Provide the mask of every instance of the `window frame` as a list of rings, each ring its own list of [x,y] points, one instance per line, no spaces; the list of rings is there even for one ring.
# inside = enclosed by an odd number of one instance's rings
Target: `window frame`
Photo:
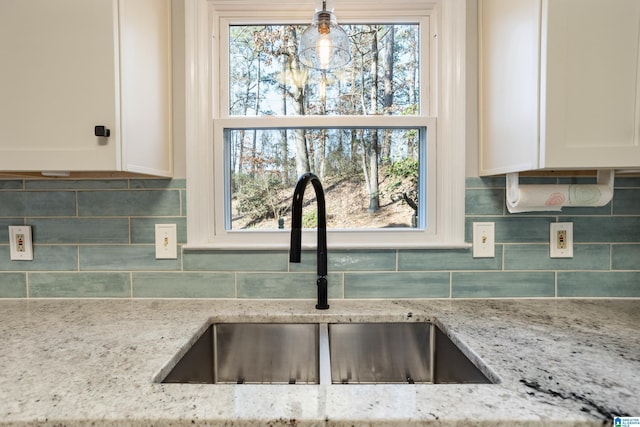
[[[338,14],[341,22],[362,23],[380,17],[387,23],[416,22],[416,6],[436,13],[436,22],[429,22],[428,49],[431,55],[438,55],[437,67],[429,71],[430,80],[421,91],[421,97],[431,93],[427,111],[418,116],[329,116],[245,117],[229,116],[227,109],[220,107],[228,105],[228,87],[227,58],[222,60],[216,40],[220,43],[228,42],[220,29],[229,24],[283,23],[282,16],[287,16],[287,23],[308,23],[314,4],[302,5],[294,0],[278,0],[265,10],[262,1],[249,0],[234,6],[234,0],[185,0],[186,123],[187,167],[187,249],[286,249],[289,244],[289,230],[271,231],[225,230],[224,206],[215,202],[224,200],[224,185],[223,128],[240,126],[263,127],[289,126],[299,123],[300,127],[327,126],[326,118],[331,117],[331,127],[370,125],[396,127],[400,125],[427,127],[430,137],[435,130],[436,144],[428,144],[427,162],[436,170],[435,179],[427,179],[429,199],[427,206],[430,224],[426,229],[351,230],[329,230],[328,243],[331,248],[452,248],[470,247],[464,240],[464,216],[465,76],[464,69],[466,0],[441,0],[417,4],[410,0],[391,2],[352,0],[341,0]],[[315,230],[308,230],[303,238],[304,248],[315,247]],[[215,72],[223,83],[216,86],[211,82]],[[412,19],[397,16],[403,9],[406,17],[414,13]],[[363,19],[362,10],[374,10]]]

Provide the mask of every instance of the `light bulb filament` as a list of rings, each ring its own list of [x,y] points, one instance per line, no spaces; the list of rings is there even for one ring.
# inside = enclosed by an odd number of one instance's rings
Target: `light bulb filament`
[[[322,67],[323,68],[327,68],[330,63],[332,55],[332,50],[333,48],[331,40],[328,37],[322,36],[318,40],[316,46],[316,50],[317,56]]]

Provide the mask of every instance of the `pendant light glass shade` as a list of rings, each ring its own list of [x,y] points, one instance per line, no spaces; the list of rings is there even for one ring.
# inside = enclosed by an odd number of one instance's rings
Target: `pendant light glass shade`
[[[312,24],[305,29],[301,36],[299,47],[299,57],[301,62],[308,67],[324,70],[339,68],[344,66],[350,61],[351,57],[349,49],[349,39],[347,33],[338,25],[337,20],[333,12],[326,10],[326,0],[323,0],[323,10],[315,13]]]

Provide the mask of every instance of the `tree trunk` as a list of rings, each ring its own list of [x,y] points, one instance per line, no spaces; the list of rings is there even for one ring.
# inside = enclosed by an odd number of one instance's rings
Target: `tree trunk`
[[[292,29],[289,37],[288,56],[288,71],[289,81],[291,85],[290,94],[293,100],[294,115],[305,115],[305,88],[307,80],[307,72],[302,66],[299,61],[297,50],[298,41],[296,32]],[[311,171],[308,146],[305,135],[304,129],[294,129],[296,171],[298,176]]]
[[[238,155],[237,168],[238,173],[241,173],[243,171],[245,160],[245,142],[246,132],[243,128],[240,132],[238,147]],[[249,84],[247,84],[245,96],[243,102],[243,114],[246,115],[250,106],[248,101],[250,98],[251,89]]]
[[[316,170],[321,180],[324,180],[326,169],[326,157],[327,153],[326,151],[327,133],[326,129],[322,129],[320,133],[320,137],[318,149],[315,156],[316,162]],[[320,99],[321,103],[320,107],[321,111],[320,114],[325,115],[327,110],[326,97],[326,93],[327,79],[326,72],[323,71],[320,89]]]
[[[379,195],[378,164],[378,153],[379,149],[378,134],[379,132],[376,128],[371,135],[371,142],[369,145],[369,151],[368,155],[369,163],[369,202],[368,213],[374,213],[378,211],[380,207]]]
[[[366,153],[369,165],[368,170],[369,177],[368,182],[369,203],[368,212],[373,213],[377,212],[380,206],[379,199],[378,161],[379,151],[378,131],[374,130],[371,136],[371,140],[367,145]],[[377,28],[375,28],[373,34],[371,45],[372,58],[371,67],[372,85],[370,99],[370,108],[373,115],[378,113],[377,103],[378,95],[377,97],[379,82],[377,70],[378,70],[379,56],[378,47]]]
[[[416,99],[417,83],[416,85],[419,68],[419,60],[416,48],[413,48],[408,50],[411,52],[411,59],[410,63],[412,68],[408,73],[409,79],[407,83],[409,95],[409,106],[417,113],[418,100]],[[408,152],[409,156],[414,155],[416,158],[418,155],[418,145],[417,136],[412,135],[408,140]],[[423,114],[426,112],[418,112]]]
[[[393,64],[395,40],[395,26],[390,26],[390,30],[386,37],[385,45],[384,64],[383,89],[384,90],[383,99],[383,113],[388,115],[392,114],[394,89],[393,84]],[[390,163],[391,149],[391,131],[387,129],[384,133],[381,150],[381,154],[382,162],[386,163]]]
[[[288,148],[288,143],[287,139],[288,137],[286,129],[281,129],[280,134],[281,142],[280,153],[281,161],[280,159],[281,175],[281,183],[286,186],[289,181],[290,177],[289,177]],[[281,94],[283,115],[287,116],[287,95],[286,86],[282,84],[282,92]],[[282,75],[286,75],[287,69],[287,61],[281,61],[281,69]]]
[[[252,157],[253,159],[251,167],[251,173],[254,178],[258,175],[258,169],[257,165],[258,163],[257,158],[258,154],[257,143],[257,130],[254,128],[252,136]],[[260,93],[261,85],[260,87],[261,75],[261,61],[258,61],[257,69],[256,84],[256,90],[255,103],[254,108],[257,114],[259,110],[260,100]]]

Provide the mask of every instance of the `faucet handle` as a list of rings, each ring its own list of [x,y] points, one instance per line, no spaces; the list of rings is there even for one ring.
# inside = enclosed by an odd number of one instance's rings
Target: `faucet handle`
[[[328,283],[326,277],[322,276],[317,279],[317,292],[318,298],[316,306],[316,309],[329,309],[328,298]]]

